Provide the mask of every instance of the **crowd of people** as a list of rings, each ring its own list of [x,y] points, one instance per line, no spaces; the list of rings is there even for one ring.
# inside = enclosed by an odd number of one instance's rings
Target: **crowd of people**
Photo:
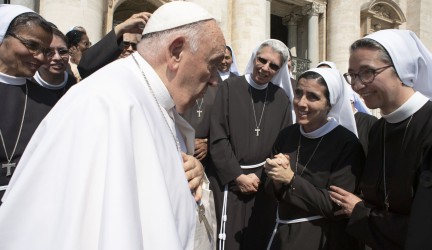
[[[83,27],[75,26],[65,34],[34,11],[20,5],[0,4],[0,164],[0,249],[217,249],[221,250],[264,249],[430,249],[432,245],[432,195],[432,88],[432,55],[412,31],[392,29],[378,31],[356,41],[350,46],[349,69],[343,74],[331,61],[324,61],[293,78],[290,49],[282,42],[273,38],[260,42],[252,52],[244,74],[239,73],[233,48],[228,46],[214,16],[192,2],[174,1],[162,5],[153,14],[145,12],[134,14],[93,45]],[[380,109],[382,117],[378,119],[369,114],[369,109]]]

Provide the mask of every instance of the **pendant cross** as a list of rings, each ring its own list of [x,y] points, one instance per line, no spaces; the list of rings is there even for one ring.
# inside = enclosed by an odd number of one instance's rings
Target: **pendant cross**
[[[198,214],[200,223],[203,222],[207,232],[209,236],[213,235],[213,231],[205,215],[205,208],[203,204],[202,204],[198,206]]]
[[[202,110],[199,109],[198,111],[197,109],[198,117],[201,117]]]
[[[257,134],[255,135],[258,136],[259,136],[260,128],[256,128],[255,130]]]
[[[6,176],[10,176],[12,175],[11,170],[11,168],[16,167],[16,163],[3,163],[2,166],[2,168],[6,168],[7,171]]]

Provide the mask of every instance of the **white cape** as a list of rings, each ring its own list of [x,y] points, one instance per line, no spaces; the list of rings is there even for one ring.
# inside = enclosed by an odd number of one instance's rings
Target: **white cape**
[[[0,249],[5,250],[45,250],[128,249],[193,249],[196,223],[196,204],[188,187],[181,158],[171,134],[158,107],[143,80],[142,76],[131,56],[106,66],[74,87],[63,97],[42,122],[30,142],[14,174],[0,209]],[[150,81],[161,81],[153,71],[145,73]]]

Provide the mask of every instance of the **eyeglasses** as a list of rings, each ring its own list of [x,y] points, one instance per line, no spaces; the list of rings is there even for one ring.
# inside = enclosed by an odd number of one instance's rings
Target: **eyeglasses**
[[[35,56],[39,55],[41,53],[45,56],[50,58],[51,57],[53,56],[53,51],[49,48],[42,47],[39,43],[34,41],[23,38],[13,33],[10,32],[5,35],[13,37],[21,42],[28,50],[31,53]]]
[[[358,78],[364,85],[372,83],[377,75],[381,73],[386,69],[394,66],[392,65],[388,65],[383,67],[375,69],[370,69],[372,68],[360,70],[358,73],[347,73],[343,74],[344,77],[348,84],[352,85],[355,83],[353,82],[358,76]]]
[[[69,53],[68,49],[64,48],[51,48],[52,52],[52,56],[54,56],[56,52],[57,53],[58,53],[60,57],[64,58],[69,57]]]
[[[125,49],[129,47],[129,46],[133,46],[132,47],[133,50],[137,50],[137,44],[136,42],[128,41],[123,41],[124,47]]]
[[[273,70],[274,71],[278,71],[280,68],[280,66],[271,62],[268,60],[259,56],[257,56],[257,59],[260,64],[265,65],[268,63],[269,63],[269,68]]]

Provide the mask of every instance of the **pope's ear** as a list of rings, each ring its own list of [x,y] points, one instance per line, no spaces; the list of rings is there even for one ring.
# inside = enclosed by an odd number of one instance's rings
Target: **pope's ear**
[[[172,70],[173,70],[177,69],[182,58],[183,53],[185,46],[185,41],[184,37],[178,37],[171,42],[169,46],[169,52],[168,67]]]

